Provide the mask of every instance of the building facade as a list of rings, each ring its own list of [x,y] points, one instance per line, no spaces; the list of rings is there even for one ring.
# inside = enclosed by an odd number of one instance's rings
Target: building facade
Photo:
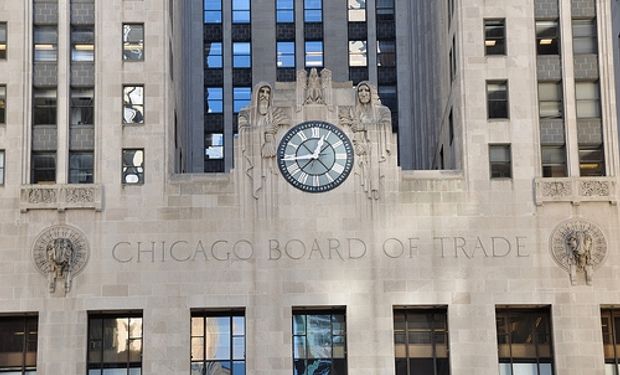
[[[617,108],[615,104],[612,15],[615,0],[430,1],[305,1],[0,0],[0,373],[53,375],[246,374],[560,374],[565,375],[618,374],[620,313]]]

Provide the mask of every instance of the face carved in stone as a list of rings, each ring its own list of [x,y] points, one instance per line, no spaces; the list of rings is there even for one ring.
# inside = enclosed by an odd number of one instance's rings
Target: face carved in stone
[[[359,86],[357,91],[358,95],[359,102],[362,104],[369,104],[371,100],[371,92],[370,87],[364,84]]]
[[[271,97],[271,91],[270,87],[266,86],[264,86],[259,89],[258,96],[258,105],[259,113],[262,115],[266,115],[268,111],[270,103]]]

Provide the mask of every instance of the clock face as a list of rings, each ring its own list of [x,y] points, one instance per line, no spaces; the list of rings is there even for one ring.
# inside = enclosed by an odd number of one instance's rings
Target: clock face
[[[354,156],[352,144],[347,136],[340,129],[333,125],[322,121],[311,121],[297,125],[285,134],[278,147],[278,166],[285,179],[295,187],[306,192],[316,193],[328,191],[337,187],[347,178],[352,169]]]

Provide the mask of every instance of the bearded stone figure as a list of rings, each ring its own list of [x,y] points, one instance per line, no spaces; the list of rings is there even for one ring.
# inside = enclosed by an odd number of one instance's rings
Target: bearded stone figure
[[[57,238],[48,244],[46,251],[49,268],[48,278],[49,280],[49,290],[51,294],[55,291],[57,279],[64,279],[64,285],[65,293],[69,293],[71,286],[72,270],[75,260],[75,250],[73,244],[69,239],[63,238]]]
[[[593,269],[592,256],[593,239],[591,235],[584,231],[574,231],[566,237],[566,247],[568,254],[569,266],[569,270],[571,281],[574,285],[576,281],[576,276],[577,272],[584,272],[585,274],[586,284],[591,285]]]

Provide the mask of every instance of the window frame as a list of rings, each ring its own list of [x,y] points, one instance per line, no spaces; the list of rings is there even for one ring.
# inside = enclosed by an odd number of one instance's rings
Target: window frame
[[[146,124],[146,88],[144,84],[134,84],[128,83],[130,84],[122,84],[122,95],[121,99],[122,101],[121,122],[123,126],[138,126]],[[129,87],[142,88],[142,101],[141,105],[142,107],[142,114],[141,112],[142,117],[141,121],[137,122],[127,122],[125,119],[124,112],[126,104],[125,101],[125,89]]]
[[[490,179],[493,180],[508,180],[513,178],[514,174],[513,158],[513,154],[512,145],[509,143],[490,143],[488,146],[489,173]],[[509,161],[501,160],[492,160],[492,149],[501,147],[507,147],[509,157]],[[494,175],[494,166],[498,166],[497,165],[505,167],[508,166],[509,176],[501,175]]]
[[[78,150],[74,151],[69,151],[68,164],[68,171],[67,178],[69,184],[94,184],[94,151],[88,151]],[[77,155],[83,156],[88,155],[91,157],[91,166],[90,170],[86,168],[72,168],[71,165],[72,157]],[[72,179],[72,170],[78,171],[78,176],[84,175],[80,173],[86,171],[85,176],[88,176],[86,181],[76,181]]]
[[[561,34],[560,23],[558,18],[554,18],[550,19],[535,19],[535,26],[534,30],[536,43],[536,56],[557,56],[561,54]],[[541,32],[539,35],[539,24],[543,24],[546,23],[551,23],[555,24],[555,35],[543,35]],[[546,47],[552,49],[552,53],[548,53],[543,46],[547,46],[550,45],[553,47]],[[547,44],[542,44],[543,39],[545,41],[551,41]]]
[[[348,40],[348,68],[367,68],[369,60],[368,44],[368,40]],[[354,43],[362,43],[365,47],[365,52],[352,52],[351,48]],[[364,61],[362,65],[353,65],[352,62],[356,56],[363,56]]]
[[[88,312],[87,325],[87,339],[86,362],[86,367],[89,374],[91,370],[102,370],[108,368],[122,369],[139,368],[142,374],[144,347],[145,334],[144,325],[144,319],[142,311],[116,311],[106,312],[97,311],[93,312]],[[104,362],[104,347],[103,343],[104,339],[103,335],[105,325],[104,320],[127,319],[129,324],[131,324],[131,319],[137,319],[139,318],[141,322],[140,330],[141,336],[132,338],[130,329],[127,330],[127,347],[128,349],[132,340],[141,340],[140,359],[139,366],[135,366],[136,362],[131,362],[131,351],[127,349],[127,362],[125,362],[126,367],[106,367],[112,364],[122,364],[122,362]],[[91,340],[91,330],[94,320],[101,320],[101,331],[102,335],[101,340],[101,359],[97,362],[91,362],[90,356]]]
[[[491,121],[504,121],[510,119],[510,108],[509,87],[509,83],[507,79],[503,80],[499,79],[500,80],[487,80],[485,87],[486,97],[487,107],[486,105],[487,113],[487,119]],[[498,85],[502,84],[505,86],[505,99],[491,99],[489,93],[490,95],[489,85]],[[499,102],[505,102],[505,108],[506,116],[504,117],[491,116],[491,104]]]
[[[576,18],[572,19],[571,26],[572,36],[573,54],[574,56],[589,55],[598,55],[599,51],[599,46],[598,19],[595,17],[591,17],[589,18]],[[575,31],[576,27],[580,25],[582,26],[586,23],[592,23],[591,29],[595,33],[586,35],[576,35]],[[587,51],[577,48],[579,41],[584,41],[587,40],[592,40],[591,46],[593,50],[587,50]]]
[[[232,69],[252,69],[252,42],[232,42],[231,51],[232,49]],[[236,46],[240,47],[242,45],[247,45],[249,50],[247,54],[245,53],[236,53],[235,48]],[[250,64],[245,64],[239,65],[236,61],[237,57],[242,58],[247,58],[249,63]]]
[[[252,88],[249,86],[233,86],[233,114],[237,114],[241,112],[246,107],[251,104],[252,94]],[[241,107],[237,107],[238,102],[248,103]],[[237,96],[248,93],[249,96],[241,98]]]
[[[0,52],[0,60],[8,60],[8,22],[4,21],[3,21],[1,22],[0,23],[0,30],[3,26],[4,28],[5,37],[4,40],[0,40],[0,48],[4,43],[4,53]],[[1,47],[0,50],[1,52]]]
[[[324,67],[324,62],[325,64],[324,57],[324,41],[320,40],[306,40],[304,43],[304,68],[320,68]],[[320,55],[321,57],[321,64],[319,65],[309,65],[308,62],[309,53],[308,50],[308,46],[309,44],[313,44],[315,43],[320,43],[321,47]]]
[[[30,174],[31,184],[52,184],[56,182],[57,176],[57,151],[33,151],[31,154],[31,169]],[[35,179],[35,165],[34,161],[35,157],[42,157],[51,157],[53,164],[53,168],[38,168],[38,171],[44,171],[53,172],[53,179],[43,180]]]
[[[4,84],[0,84],[0,125],[6,125],[7,121],[7,111],[8,91],[7,84],[3,83]],[[4,95],[2,95],[2,92],[4,92]]]
[[[123,32],[121,33],[122,59],[123,63],[128,62],[128,63],[139,62],[145,62],[146,46],[146,27],[145,23],[127,22],[122,24],[122,28]],[[135,44],[129,40],[125,40],[125,26],[134,27],[141,27],[142,29],[141,53],[141,57],[136,59],[132,59],[126,58],[125,50],[126,44],[129,45]]]
[[[49,63],[58,62],[58,40],[59,36],[58,29],[57,25],[34,25],[32,30],[33,34],[32,49],[33,47],[33,63]],[[37,31],[47,31],[51,30],[55,32],[55,41],[48,43],[37,43],[36,40]],[[52,47],[51,50],[53,53],[53,58],[45,59],[37,58],[37,47],[42,45],[49,45]]]
[[[485,56],[499,56],[499,57],[508,55],[507,50],[507,25],[506,18],[483,18],[483,27]],[[501,36],[495,36],[489,35],[489,31],[499,27],[500,25],[503,32]],[[498,41],[501,41],[501,51],[495,52],[490,51],[494,48],[498,48],[497,45]],[[490,46],[488,43],[491,41],[495,41],[496,45]]]
[[[6,158],[6,152],[4,149],[0,149],[0,186],[4,186],[5,184]]]
[[[223,114],[224,112],[224,88],[221,86],[206,86],[204,89],[205,96],[204,99],[204,110],[205,114]],[[208,112],[207,109],[207,105],[209,101],[208,97],[209,91],[209,89],[219,89],[221,93],[221,94],[220,98],[216,99],[211,99],[216,102],[220,103],[220,110],[216,112]],[[208,109],[211,110],[211,108]]]
[[[537,94],[539,114],[540,119],[564,119],[564,90],[562,81],[537,81]],[[559,90],[559,98],[553,98],[554,100],[547,98],[543,98],[541,90],[541,86],[549,86],[554,84]],[[543,103],[557,103],[557,107],[559,108],[559,114],[550,116],[551,115],[547,115],[543,116]]]
[[[145,148],[123,148],[121,155],[121,182],[123,186],[145,185]],[[142,151],[142,162],[140,166],[132,165],[125,165],[125,153],[128,152],[133,152]],[[136,168],[137,170],[135,174],[139,177],[137,182],[126,182],[125,176],[130,173],[126,173],[125,167],[129,170],[131,168]],[[139,170],[141,167],[141,171]]]
[[[220,54],[214,54],[211,56],[207,53],[205,48],[204,55],[204,60],[205,58],[204,64],[206,69],[221,70],[223,69],[224,65],[224,52],[225,50],[223,41],[205,41],[205,46],[208,42],[210,48],[209,52],[211,52],[211,45],[215,44],[219,44],[220,46]],[[208,61],[210,57],[212,57],[216,58],[219,57],[219,66],[214,67],[210,66],[209,67]]]
[[[95,89],[92,85],[91,87],[70,87],[69,98],[69,123],[70,127],[75,126],[94,126],[95,120]],[[92,123],[73,123],[73,116],[72,116],[74,108],[82,109],[87,108],[91,108]],[[91,91],[92,93],[90,106],[82,105],[78,102],[76,106],[73,101],[74,97],[74,93],[79,92],[83,92],[85,91]]]
[[[221,25],[223,22],[223,4],[222,0],[213,0],[214,3],[219,1],[219,10],[207,10],[205,4],[206,2],[211,0],[204,0],[202,1],[203,13],[203,24],[217,24]],[[207,22],[207,16],[206,18],[207,13],[213,14],[217,13],[219,14],[218,21],[216,22]]]
[[[11,374],[16,373],[25,375],[37,371],[37,366],[36,366],[38,355],[39,323],[38,314],[34,313],[24,313],[22,314],[9,314],[0,316],[0,322],[12,320],[21,323],[22,335],[13,335],[24,337],[22,344],[21,357],[21,366],[15,366],[0,368],[0,374],[4,373],[8,370]],[[34,362],[34,366],[27,366],[27,357],[28,353],[33,353],[28,351],[31,337],[29,336],[34,336],[35,340]],[[34,334],[29,330],[36,326]]]
[[[276,24],[295,24],[296,20],[295,4],[295,0],[290,0],[292,5],[292,8],[279,8],[278,3],[281,1],[287,1],[285,0],[276,0],[274,6],[275,4],[275,14]],[[292,14],[292,20],[288,21],[281,21],[279,20],[279,16],[280,12],[286,12]]]
[[[367,0],[362,0],[364,1],[363,5],[365,6],[358,8],[352,8],[351,5],[351,1],[353,0],[347,0],[347,21],[350,23],[363,23],[367,22],[368,18],[367,11]],[[358,14],[362,14],[363,12],[363,19],[352,19],[352,15]]]
[[[70,57],[71,63],[94,63],[96,57],[95,44],[95,29],[94,25],[90,24],[91,25],[70,25],[70,42],[71,46]],[[77,59],[76,56],[78,54],[77,45],[92,45],[92,52],[89,54],[87,59]],[[74,33],[79,33],[83,33],[90,32],[92,35],[92,39],[91,43],[76,41]]]
[[[320,2],[320,7],[318,8],[310,8],[306,6],[306,3],[313,0],[303,0],[303,22],[306,23],[320,23],[324,22],[324,7],[323,0],[315,0]],[[319,20],[308,20],[307,16],[308,12],[313,12],[310,14],[315,14],[317,11],[321,13],[320,14]]]
[[[602,119],[602,108],[601,104],[602,94],[600,84],[600,79],[595,80],[575,80],[575,112],[577,120],[584,119]],[[578,88],[584,85],[591,85],[592,87],[598,95],[593,98],[592,97],[586,98],[580,98]],[[582,114],[580,114],[580,104],[584,103],[590,103],[595,105],[595,111],[594,116],[585,116]]]
[[[295,41],[287,41],[281,40],[283,41],[276,41],[276,69],[296,68],[296,45]],[[292,58],[292,65],[284,65],[280,66],[279,63],[281,61],[281,57],[285,57]],[[283,52],[280,50],[280,46],[285,44],[292,45],[292,52]]]
[[[242,8],[244,9],[235,9],[235,1],[237,0],[231,0],[231,24],[251,24],[252,20],[252,1],[250,0],[239,0],[242,1],[247,1],[248,5],[248,9]],[[235,15],[237,14],[240,13],[247,14],[247,20],[244,19],[240,21],[236,19]]]

